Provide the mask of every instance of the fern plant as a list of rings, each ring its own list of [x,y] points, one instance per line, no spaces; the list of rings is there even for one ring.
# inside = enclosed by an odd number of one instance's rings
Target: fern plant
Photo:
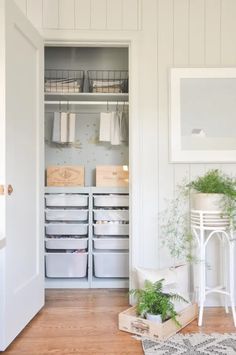
[[[181,184],[177,187],[175,197],[169,201],[168,206],[160,215],[161,239],[163,245],[167,247],[170,251],[171,256],[179,260],[185,260],[191,262],[199,260],[192,254],[193,240],[190,225],[189,200],[190,195],[192,192],[203,193],[213,193],[222,194],[221,209],[223,213],[229,217],[230,225],[234,230],[236,227],[236,179],[223,173],[223,172],[217,169],[213,169],[208,171],[205,175],[197,177],[197,178],[189,183],[184,180]]]
[[[136,297],[137,301],[137,314],[144,318],[145,318],[147,313],[154,315],[161,315],[162,320],[163,322],[170,318],[175,322],[177,326],[181,326],[176,317],[178,315],[174,308],[174,305],[172,301],[180,301],[188,303],[183,297],[177,294],[173,293],[167,293],[163,292],[163,283],[164,279],[162,279],[153,283],[147,280],[145,282],[143,289],[134,289],[129,292]]]

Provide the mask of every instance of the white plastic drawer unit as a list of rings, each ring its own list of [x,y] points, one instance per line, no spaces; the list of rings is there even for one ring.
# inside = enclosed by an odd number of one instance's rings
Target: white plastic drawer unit
[[[116,194],[118,195],[95,195],[94,198],[94,206],[97,207],[128,207],[129,205],[129,196],[127,195],[120,195]]]
[[[46,234],[49,235],[87,235],[88,233],[88,225],[86,224],[79,223],[75,224],[71,223],[49,223],[47,224],[46,225]]]
[[[49,195],[45,195],[46,205],[46,206],[51,207],[87,207],[88,205],[88,197],[87,195],[77,194],[47,194]]]
[[[129,235],[129,224],[110,223],[106,223],[102,224],[98,223],[96,224],[94,224],[94,234],[97,235]]]
[[[63,238],[59,237],[61,238],[46,238],[45,241],[45,246],[47,250],[61,250],[59,249],[65,250],[69,249],[80,250],[87,249],[88,245],[88,238]]]
[[[129,276],[129,255],[127,251],[127,253],[121,252],[94,252],[93,256],[94,266],[94,276],[96,277],[107,278],[128,278]]]
[[[128,250],[129,248],[129,239],[127,238],[116,238],[110,237],[108,238],[94,238],[93,241],[94,249],[101,249],[120,250]]]
[[[84,210],[76,209],[72,210],[66,209],[46,209],[45,216],[47,221],[87,221],[88,219],[88,210]]]
[[[67,252],[69,253],[46,253],[45,257],[46,265],[46,276],[54,278],[81,278],[87,276],[87,268],[88,254],[86,253],[73,252],[73,253]]]
[[[97,220],[104,221],[128,221],[129,219],[129,211],[127,210],[104,210],[100,209],[102,210],[94,210],[94,220],[97,221]]]

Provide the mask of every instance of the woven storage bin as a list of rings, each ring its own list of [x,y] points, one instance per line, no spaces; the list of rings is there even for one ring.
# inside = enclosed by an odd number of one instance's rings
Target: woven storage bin
[[[128,71],[126,70],[90,70],[87,72],[89,84],[89,91],[95,93],[127,93],[128,91]]]

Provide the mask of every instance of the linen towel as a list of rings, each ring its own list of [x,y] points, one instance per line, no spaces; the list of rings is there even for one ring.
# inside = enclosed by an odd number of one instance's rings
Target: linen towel
[[[61,112],[60,115],[60,120],[61,120],[60,124],[61,132],[60,132],[61,143],[67,143],[68,141],[68,116],[67,112]]]
[[[128,134],[129,136],[128,127],[128,112],[123,111],[121,115],[120,116],[120,140],[126,142],[128,141]]]
[[[120,135],[120,120],[121,112],[115,111],[117,112],[112,112],[111,119],[111,145],[119,145],[121,144]]]
[[[100,115],[100,123],[99,136],[99,140],[101,141],[110,142],[111,140],[111,122],[112,112],[101,112]]]
[[[53,124],[52,133],[52,142],[56,143],[60,143],[61,141],[60,124],[60,113],[58,112],[54,112]]]
[[[69,113],[68,118],[68,141],[69,143],[73,143],[75,140],[75,130],[76,114],[74,113]]]

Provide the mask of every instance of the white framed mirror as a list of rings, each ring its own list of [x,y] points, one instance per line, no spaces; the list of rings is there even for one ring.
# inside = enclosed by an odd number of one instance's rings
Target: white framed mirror
[[[170,156],[171,162],[236,162],[236,68],[172,68],[170,72]]]

